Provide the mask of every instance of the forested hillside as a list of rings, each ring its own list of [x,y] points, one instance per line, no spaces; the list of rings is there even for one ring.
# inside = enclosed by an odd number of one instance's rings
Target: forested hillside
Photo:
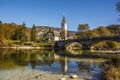
[[[21,24],[23,25],[18,25],[14,23],[2,23],[2,21],[0,21],[0,44],[5,44],[9,42],[10,43],[12,41],[25,41],[30,40],[30,31],[31,29],[26,27],[25,23]]]

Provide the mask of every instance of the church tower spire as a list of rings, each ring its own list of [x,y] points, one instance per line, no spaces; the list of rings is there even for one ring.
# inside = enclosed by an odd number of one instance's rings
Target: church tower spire
[[[62,34],[61,38],[64,40],[67,40],[67,24],[66,19],[63,15],[63,18],[61,24],[61,36]]]

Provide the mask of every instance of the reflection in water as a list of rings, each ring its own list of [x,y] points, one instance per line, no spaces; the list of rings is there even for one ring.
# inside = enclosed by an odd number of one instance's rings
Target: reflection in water
[[[66,74],[67,70],[67,57],[63,58],[65,59],[61,59],[60,63],[61,61],[61,69],[62,67],[61,72],[64,74]]]
[[[26,65],[31,64],[32,68],[35,69],[35,66],[38,65],[49,65],[53,63],[54,59],[54,52],[52,51],[45,51],[43,52],[39,50],[13,50],[10,49],[6,50],[0,50],[1,51],[0,56],[0,69],[8,69],[8,68],[5,67],[9,67],[9,69],[11,68],[12,69],[13,68],[14,69],[13,65],[14,66],[28,66]],[[9,65],[11,66],[8,66]]]
[[[82,50],[76,49],[67,49],[67,52],[68,50],[71,54],[75,55],[79,55],[82,54]]]
[[[83,72],[88,72],[86,73],[93,71],[98,72],[93,74],[95,75],[93,76],[98,76],[98,73],[100,76],[101,71],[101,67],[100,67],[104,61],[102,59],[101,61],[98,59],[94,59],[96,58],[91,59],[90,53],[83,53],[79,54],[79,56],[72,58],[71,57],[66,54],[68,54],[72,56],[72,55],[68,53],[70,52],[61,51],[63,50],[55,52],[53,51],[55,50],[19,50],[5,49],[1,49],[0,52],[0,71],[12,70],[19,69],[23,69],[24,67],[24,70],[29,69],[34,69],[38,70],[54,72],[59,73],[66,74],[75,73],[79,75]],[[117,61],[112,60],[115,62]],[[64,58],[63,56],[64,54]],[[81,57],[82,55],[82,59]],[[81,58],[78,58],[79,57]]]

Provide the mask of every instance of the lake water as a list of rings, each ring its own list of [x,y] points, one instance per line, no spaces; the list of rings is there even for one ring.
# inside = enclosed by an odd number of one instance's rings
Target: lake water
[[[85,52],[81,51],[71,52],[60,50],[56,51],[52,50],[22,50],[4,49],[0,49],[0,80],[17,80],[13,77],[7,78],[5,77],[10,75],[14,76],[18,76],[20,75],[18,74],[22,74],[22,72],[20,73],[23,69],[25,71],[29,69],[29,70],[33,70],[34,69],[38,71],[51,72],[55,74],[59,73],[65,75],[74,74],[81,75],[86,74],[86,73],[91,75],[98,80],[99,80],[103,71],[103,64],[104,64],[106,60],[101,58],[96,58],[96,55],[92,56],[90,55],[93,53]],[[11,74],[14,73],[18,75],[13,75]],[[16,72],[19,71],[18,73]],[[9,75],[7,74],[10,73]]]

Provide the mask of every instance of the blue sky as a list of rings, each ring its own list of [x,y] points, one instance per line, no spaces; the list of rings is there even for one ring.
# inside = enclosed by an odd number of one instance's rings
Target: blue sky
[[[89,24],[91,30],[92,29],[96,28],[100,26],[105,26],[113,24],[119,24],[120,22],[117,21],[118,17],[119,17],[117,12],[115,4],[120,0],[0,0],[0,20],[4,23],[9,23],[13,22],[17,24],[22,24],[24,21],[26,24],[26,26],[30,27],[34,24],[37,26],[41,25],[44,26],[61,27],[61,22],[63,14],[66,18],[68,26],[68,29],[73,31],[77,31],[78,24],[85,24],[85,23]]]

